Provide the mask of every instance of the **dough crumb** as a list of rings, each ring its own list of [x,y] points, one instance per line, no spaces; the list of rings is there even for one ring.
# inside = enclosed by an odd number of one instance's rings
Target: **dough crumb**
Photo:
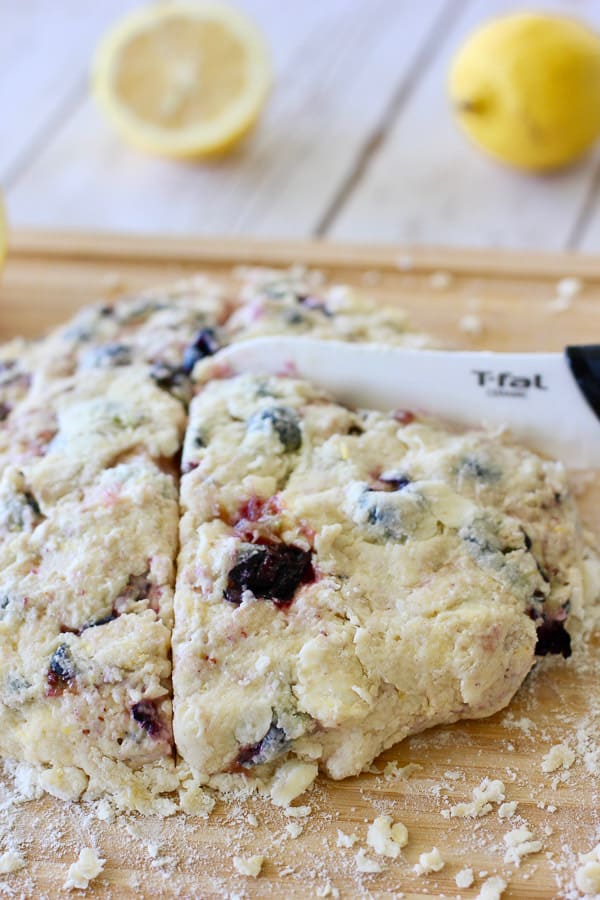
[[[498,816],[500,819],[509,818],[515,814],[518,805],[518,801],[510,801],[501,803],[498,809]]]
[[[362,283],[366,286],[376,286],[381,283],[382,276],[380,271],[374,270],[368,270],[363,273],[362,278]]]
[[[233,863],[234,867],[239,874],[249,877],[257,878],[259,875],[262,869],[264,861],[264,856],[260,855],[255,855],[248,857],[233,856]]]
[[[39,783],[39,770],[32,766],[26,763],[19,763],[13,768],[8,766],[7,770],[13,780],[15,789],[23,800],[29,800],[38,799],[43,795],[43,790]]]
[[[320,898],[332,897],[334,900],[338,900],[340,893],[338,889],[329,882],[328,883],[316,889],[316,896]]]
[[[473,883],[474,879],[473,870],[470,868],[466,868],[459,871],[456,875],[455,880],[457,887],[462,888],[466,888],[470,887]]]
[[[97,819],[111,825],[115,819],[115,813],[110,803],[107,799],[101,799],[95,803],[94,809]]]
[[[577,869],[575,876],[575,882],[579,891],[586,895],[595,895],[600,894],[600,862],[594,861],[589,861],[584,863],[581,867]]]
[[[105,860],[100,858],[97,853],[93,848],[82,848],[80,852],[78,860],[69,867],[67,879],[62,887],[66,890],[75,889],[86,890],[90,882],[100,874],[104,867]]]
[[[298,822],[291,822],[286,825],[286,830],[292,839],[294,839],[298,837],[302,834],[304,826]]]
[[[355,844],[358,839],[355,834],[347,834],[342,831],[338,829],[337,834],[337,846],[341,848],[351,848]]]
[[[564,277],[557,282],[556,287],[556,292],[559,297],[568,298],[572,298],[578,295],[581,291],[583,287],[583,282],[578,277]]]
[[[0,855],[0,875],[10,874],[19,870],[27,864],[24,859],[18,852],[9,850]]]
[[[504,836],[504,842],[507,846],[507,850],[504,858],[505,862],[514,864],[519,867],[521,859],[525,856],[542,851],[542,842],[537,840],[532,840],[533,836],[532,832],[524,826],[508,832]]]
[[[435,290],[445,290],[450,286],[453,280],[453,277],[451,273],[444,271],[438,271],[431,274],[429,281],[430,286]]]
[[[569,769],[575,761],[575,752],[565,744],[557,744],[552,747],[544,757],[541,766],[543,772],[548,773],[553,772],[560,768],[565,769]]]
[[[437,847],[433,847],[431,851],[420,854],[418,863],[413,868],[414,872],[419,875],[427,874],[439,871],[444,868],[445,863]]]
[[[599,844],[589,852],[584,854],[579,853],[579,862],[600,861],[600,844]]]
[[[485,777],[480,784],[473,789],[473,800],[469,803],[460,803],[455,805],[450,808],[450,817],[478,817],[483,816],[492,811],[492,803],[499,803],[505,799],[505,787],[503,782],[499,780],[491,780]]]
[[[501,895],[505,891],[507,884],[505,880],[499,876],[493,876],[484,882],[475,900],[500,900]]]
[[[273,779],[271,790],[271,799],[276,806],[282,806],[286,807],[312,784],[317,776],[318,768],[316,764],[299,762],[295,760],[290,760],[282,765],[277,771]]]
[[[384,870],[383,869],[382,865],[377,861],[367,856],[364,848],[360,848],[355,857],[356,868],[359,872],[366,873],[378,873]]]
[[[414,261],[411,255],[407,253],[402,253],[404,254],[399,254],[396,258],[396,266],[399,270],[404,271],[410,271],[414,265]]]
[[[400,852],[400,848],[406,845],[408,838],[408,829],[400,822],[393,824],[392,816],[380,816],[375,819],[368,829],[367,840],[367,844],[379,855],[383,855],[394,859],[398,857]]]
[[[423,766],[416,763],[409,763],[403,766],[398,766],[394,760],[386,764],[383,771],[383,776],[386,781],[394,781],[403,778],[408,778],[415,772],[422,770]]]
[[[190,779],[184,783],[180,789],[180,803],[181,807],[187,814],[204,818],[208,818],[214,807],[216,802],[213,796],[203,788],[198,780],[194,779]]]
[[[312,807],[308,805],[302,805],[295,807],[288,807],[284,809],[284,814],[289,817],[297,818],[301,818],[308,817],[312,811]]]
[[[462,316],[459,320],[458,327],[461,332],[474,336],[477,336],[482,334],[484,330],[484,325],[480,316],[473,313],[469,313]]]
[[[408,841],[408,830],[404,824],[398,821],[391,827],[391,839],[401,847],[404,847]]]
[[[42,771],[39,777],[39,783],[43,790],[60,800],[74,802],[80,799],[88,784],[88,777],[80,768],[68,766],[64,767],[58,766],[53,766]]]

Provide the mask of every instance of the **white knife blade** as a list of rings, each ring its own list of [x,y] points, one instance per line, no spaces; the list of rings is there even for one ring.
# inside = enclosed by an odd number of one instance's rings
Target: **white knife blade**
[[[401,409],[442,418],[465,427],[507,427],[518,440],[547,456],[560,459],[572,469],[600,467],[600,346],[566,348],[565,353],[507,353],[405,349],[381,344],[360,344],[300,337],[261,337],[229,345],[214,357],[214,367],[235,373],[276,374],[304,378],[324,388],[340,401],[348,405],[387,411]]]

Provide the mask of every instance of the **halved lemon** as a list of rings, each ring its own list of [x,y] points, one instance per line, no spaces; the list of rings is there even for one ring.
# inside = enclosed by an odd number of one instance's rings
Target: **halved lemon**
[[[267,48],[260,32],[243,14],[221,3],[172,2],[143,8],[125,17],[103,38],[93,64],[92,85],[96,98],[119,133],[134,145],[155,154],[170,157],[201,157],[219,155],[232,148],[254,125],[264,105],[271,82],[271,67]]]

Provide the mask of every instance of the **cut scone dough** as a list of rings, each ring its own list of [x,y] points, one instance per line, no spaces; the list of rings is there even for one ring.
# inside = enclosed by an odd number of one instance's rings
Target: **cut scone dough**
[[[95,371],[36,385],[11,414],[6,441],[8,459],[0,479],[0,754],[43,767],[42,783],[61,797],[96,796],[106,791],[120,797],[121,806],[137,809],[150,809],[157,795],[176,788],[172,726],[170,644],[175,555],[178,537],[178,485],[174,457],[180,446],[185,419],[182,405],[159,389],[137,365],[117,372]]]
[[[60,377],[79,371],[120,369],[133,365],[146,365],[157,383],[176,387],[187,351],[188,357],[196,338],[204,336],[203,348],[208,354],[217,349],[215,331],[225,320],[231,311],[232,305],[223,284],[201,276],[197,276],[165,286],[123,297],[113,302],[103,302],[83,309],[71,320],[50,334],[44,343],[45,353],[43,371],[46,378]]]
[[[16,404],[27,395],[33,378],[33,374],[39,363],[39,354],[34,343],[19,339],[15,339],[8,343],[0,346],[0,422],[4,422]]]
[[[199,276],[84,309],[70,321],[49,335],[37,348],[36,380],[47,380],[96,369],[108,370],[143,364],[157,385],[183,399],[189,399],[189,378],[196,362],[217,352],[219,348],[235,341],[266,334],[309,334],[322,339],[335,338],[350,341],[378,341],[415,347],[431,345],[431,339],[410,329],[405,312],[393,306],[377,305],[346,286],[323,284],[315,274],[300,269],[282,270],[251,268],[224,282]]]
[[[223,344],[268,335],[286,334],[291,336],[306,335],[321,339],[338,339],[352,342],[369,341],[400,345],[415,348],[434,345],[431,337],[416,332],[410,328],[405,312],[398,307],[375,304],[347,285],[325,284],[317,274],[300,269],[285,272],[263,268],[242,270],[243,279],[236,292],[236,303],[221,331]]]
[[[192,403],[183,456],[182,511],[173,639],[174,733],[179,754],[203,777],[225,772],[267,772],[291,756],[318,763],[334,779],[361,772],[385,747],[434,724],[490,715],[507,704],[533,665],[537,654],[571,652],[564,624],[569,606],[579,601],[581,589],[580,542],[575,511],[562,466],[485,433],[454,434],[434,422],[348,410],[305,382],[290,379],[244,376],[208,383]]]
[[[305,271],[251,269],[222,282],[199,277],[85,310],[40,342],[14,341],[0,349],[0,755],[33,764],[43,788],[63,800],[112,794],[120,808],[173,813],[172,793],[182,785],[182,809],[207,809],[201,786],[231,783],[230,773],[252,773],[271,781],[273,802],[285,805],[310,783],[319,765],[336,779],[361,771],[386,746],[436,723],[489,714],[506,704],[539,654],[571,652],[564,621],[581,594],[580,543],[576,518],[561,466],[486,434],[454,434],[434,423],[346,409],[309,384],[289,379],[242,377],[203,385],[203,360],[231,342],[265,334],[310,334],[316,337],[422,346],[431,341],[408,330],[402,311],[374,306],[346,287],[326,285]],[[178,459],[185,433],[181,486]]]
[[[356,295],[323,287],[307,273],[253,270],[224,283],[199,277],[86,309],[40,342],[13,341],[0,349],[0,754],[37,766],[43,788],[65,799],[111,793],[121,806],[137,809],[172,808],[172,801],[156,799],[179,786],[172,732],[171,639],[174,578],[179,519],[177,458],[186,424],[185,405],[193,394],[195,365],[225,344],[253,333],[313,333],[319,336],[410,342],[403,313],[376,309]]]
[[[4,460],[0,454],[0,464],[18,465],[27,476],[36,492],[48,500],[54,500],[76,487],[87,483],[105,468],[141,447],[157,461],[168,461],[179,449],[185,422],[185,414],[181,403],[160,389],[140,365],[114,370],[96,370],[50,381],[31,389],[26,399],[16,406],[3,428]]]

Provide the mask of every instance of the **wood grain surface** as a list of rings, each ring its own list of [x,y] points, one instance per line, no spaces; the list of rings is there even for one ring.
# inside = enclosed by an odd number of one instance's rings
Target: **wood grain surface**
[[[342,897],[447,896],[476,897],[486,877],[501,874],[508,884],[504,898],[578,897],[572,881],[579,852],[589,852],[599,838],[600,704],[597,694],[598,640],[576,640],[576,652],[569,662],[551,658],[540,663],[508,708],[490,719],[438,728],[404,742],[376,761],[376,771],[338,784],[321,778],[316,789],[298,802],[311,805],[310,816],[293,820],[259,799],[220,805],[208,820],[178,816],[165,820],[119,816],[111,824],[99,821],[91,807],[45,799],[12,807],[0,788],[0,853],[16,840],[28,862],[25,870],[0,879],[0,888],[24,897],[60,897],[68,868],[83,846],[95,846],[106,861],[104,872],[90,885],[87,895],[97,897],[291,897],[334,896],[337,889]],[[409,310],[414,324],[457,346],[497,349],[558,349],[568,342],[599,340],[600,334],[600,262],[592,258],[316,244],[152,239],[35,234],[15,234],[0,288],[0,337],[39,334],[85,303],[201,270],[224,277],[239,263],[315,265],[329,277],[359,286],[378,301],[397,303]],[[406,824],[410,838],[398,861],[377,857],[384,870],[376,874],[358,873],[354,856],[365,845],[368,823],[383,812]],[[505,783],[506,800],[518,800],[517,819],[499,819],[497,809],[478,819],[445,818],[441,813],[453,804],[468,799],[484,777],[499,778]],[[543,851],[524,858],[519,867],[504,861],[504,834],[524,822],[543,844]],[[580,495],[586,526],[600,535],[600,488],[592,479]],[[567,743],[576,753],[573,767],[551,773],[542,772],[542,758],[557,743]],[[557,312],[553,300],[560,277],[580,277],[583,286],[568,310]],[[418,877],[412,870],[421,852],[438,846],[447,864],[440,872]],[[263,871],[256,880],[237,875],[231,858],[259,852],[265,856]],[[381,771],[389,761],[422,766],[408,777],[386,778]],[[480,316],[482,333],[471,337],[460,329],[459,320],[467,314]],[[455,876],[464,866],[473,868],[475,883],[467,890],[456,887]],[[351,850],[336,847],[338,829],[358,836]],[[569,427],[567,411],[557,409],[557,427]],[[299,821],[304,831],[294,839],[285,827]],[[255,814],[257,825],[248,823],[249,811]]]

